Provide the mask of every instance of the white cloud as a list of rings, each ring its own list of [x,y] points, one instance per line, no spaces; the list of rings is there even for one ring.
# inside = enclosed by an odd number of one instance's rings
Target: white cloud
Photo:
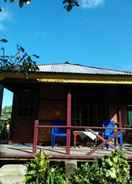
[[[84,8],[95,8],[103,4],[104,2],[104,0],[79,0],[80,2],[80,6]]]
[[[3,9],[1,13],[0,11],[0,31],[3,31],[5,27],[5,25],[4,27],[5,22],[9,21],[11,17],[10,13],[5,9]]]

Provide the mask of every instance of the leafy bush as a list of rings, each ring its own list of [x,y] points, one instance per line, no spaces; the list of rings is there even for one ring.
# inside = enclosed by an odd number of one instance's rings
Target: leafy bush
[[[125,184],[132,183],[129,175],[130,167],[126,159],[122,150],[116,150],[111,153],[111,154],[106,156],[103,158],[99,159],[94,163],[91,165],[89,165],[89,163],[82,164],[81,167],[76,170],[75,171],[71,176],[70,181],[73,184],[96,184],[94,183],[103,184]]]
[[[111,154],[106,156],[98,161],[98,168],[99,172],[98,173],[99,179],[101,184],[127,184],[130,178],[129,174],[130,170],[130,167],[126,159],[122,150],[116,150],[111,153]]]
[[[45,184],[68,184],[68,183],[65,178],[64,170],[61,168],[56,167],[52,167],[50,168],[49,168],[48,172],[47,183]]]
[[[98,167],[97,167],[96,163],[95,163],[91,165],[88,163],[84,163],[86,164],[82,164],[79,168],[77,168],[71,176],[69,180],[70,183],[73,184],[94,184],[99,181],[98,180],[98,178],[96,182],[96,177],[93,176],[96,175],[97,171],[98,171]]]
[[[30,162],[27,166],[27,171],[25,177],[25,184],[67,184],[66,180],[65,179],[64,171],[63,170],[56,167],[50,166],[49,163],[48,156],[41,151],[36,155],[35,159]]]
[[[0,118],[0,142],[3,141],[7,140],[8,139],[9,127],[11,116],[12,111],[12,107],[10,106],[4,106],[6,107],[2,108],[2,110]]]
[[[27,171],[25,177],[26,184],[45,184],[46,182],[47,171],[48,165],[48,157],[45,155],[40,151],[36,156],[35,159],[30,162],[27,166]]]
[[[30,162],[27,166],[27,171],[25,177],[25,183],[28,184],[93,184],[97,183],[98,184],[132,184],[132,181],[130,177],[130,167],[126,159],[122,150],[115,150],[110,154],[98,160],[91,164],[87,163],[81,165],[81,166],[74,170],[70,177],[66,178],[65,177],[64,170],[55,166],[50,166],[49,163],[48,156],[46,155],[41,151],[36,155],[35,159]]]

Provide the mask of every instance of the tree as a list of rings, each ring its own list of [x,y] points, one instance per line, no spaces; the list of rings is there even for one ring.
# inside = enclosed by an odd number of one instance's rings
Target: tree
[[[16,55],[10,56],[5,54],[5,49],[3,48],[1,48],[3,52],[3,53],[0,57],[0,72],[21,72],[25,74],[27,76],[28,76],[30,72],[34,72],[40,69],[38,67],[37,65],[35,60],[34,62],[34,58],[37,59],[40,57],[35,54],[32,55],[27,53],[23,47],[19,45],[17,45],[17,50],[15,54]]]
[[[0,118],[0,144],[2,140],[3,141],[4,141],[8,139],[9,124],[10,122],[12,110],[12,107],[10,106],[5,106],[2,110],[2,112]]]
[[[78,8],[79,4],[77,0],[65,0],[63,1],[64,7],[67,11],[73,10],[71,9],[75,6],[77,6]]]
[[[2,119],[7,120],[11,119],[12,107],[10,106],[5,106],[2,110],[1,117]]]
[[[64,8],[68,11],[72,10],[73,7],[76,6],[78,7],[79,5],[78,0],[63,0],[62,3],[64,4]],[[23,7],[25,5],[30,4],[32,0],[17,0],[18,3],[20,7]],[[9,1],[10,2],[16,2],[16,0],[4,0],[5,2]]]

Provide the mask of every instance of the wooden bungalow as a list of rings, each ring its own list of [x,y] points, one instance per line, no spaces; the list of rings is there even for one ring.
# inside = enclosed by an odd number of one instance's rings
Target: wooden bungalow
[[[132,130],[131,132],[132,122],[132,73],[123,71],[91,67],[75,64],[65,63],[63,64],[49,64],[39,65],[39,71],[35,73],[31,73],[27,79],[24,74],[15,72],[11,73],[0,73],[0,80],[2,85],[14,93],[13,100],[13,107],[12,116],[10,124],[10,134],[9,138],[10,144],[15,144],[17,143],[22,144],[33,143],[34,131],[34,124],[35,120],[39,120],[39,125],[43,125],[46,127],[39,127],[39,137],[36,142],[46,147],[51,145],[51,121],[57,118],[64,120],[67,132],[66,146],[68,155],[70,153],[69,148],[73,145],[74,131],[78,131],[82,128],[90,128],[99,132],[102,126],[101,122],[107,119],[114,119],[118,124],[123,133],[123,142],[131,144]],[[59,145],[66,145],[61,140],[58,139]]]

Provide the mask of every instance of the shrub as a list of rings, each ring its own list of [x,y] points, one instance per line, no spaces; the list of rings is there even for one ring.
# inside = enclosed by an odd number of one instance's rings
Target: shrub
[[[95,163],[91,165],[88,163],[84,163],[86,164],[82,164],[79,168],[76,169],[69,179],[69,182],[72,184],[95,184],[98,179],[96,181],[96,177],[93,176],[98,174],[96,174],[98,171],[97,167],[96,163]]]
[[[99,180],[101,184],[128,184],[128,182],[130,178],[130,167],[127,161],[127,160],[124,155],[123,151],[119,149],[114,151],[109,155],[108,155],[101,159],[97,161],[98,163],[98,170],[99,170],[98,174]]]
[[[30,162],[27,166],[27,171],[25,177],[25,184],[96,184],[94,183],[101,184],[132,184],[132,181],[130,177],[130,167],[124,154],[122,150],[116,150],[111,153],[111,154],[107,155],[91,164],[87,163],[81,165],[81,166],[74,170],[73,174],[69,177],[65,178],[64,170],[55,166],[50,166],[48,156],[41,151],[36,155],[35,159]]]
[[[48,172],[47,183],[45,184],[68,184],[68,181],[66,181],[64,171],[62,168],[54,167],[50,167],[52,168],[49,168]]]
[[[94,183],[103,184],[126,184],[131,183],[131,180],[129,175],[130,167],[126,159],[122,150],[115,150],[109,155],[102,157],[104,158],[99,159],[94,163],[91,165],[90,165],[87,163],[84,164],[79,168],[71,175],[70,182],[72,184],[96,184]]]
[[[27,171],[25,177],[25,183],[28,184],[45,184],[46,182],[47,171],[48,165],[48,161],[49,163],[47,155],[44,155],[41,150],[36,156],[35,159],[30,162],[27,166]]]
[[[49,160],[47,155],[41,151],[36,155],[36,156],[34,160],[27,164],[27,170],[25,176],[25,184],[64,184],[68,183],[66,182],[64,173],[63,169],[59,169],[58,167],[54,166],[54,167],[49,165]]]

